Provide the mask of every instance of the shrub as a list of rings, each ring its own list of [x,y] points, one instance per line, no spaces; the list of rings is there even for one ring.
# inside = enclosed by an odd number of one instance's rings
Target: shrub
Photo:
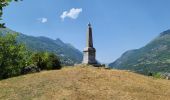
[[[37,66],[42,70],[46,70],[57,69],[61,69],[61,65],[59,60],[57,56],[55,54],[46,52],[39,52],[37,53],[33,53],[30,59],[30,62],[35,65]]]
[[[158,72],[158,73],[153,74],[154,79],[155,78],[159,78],[159,79],[163,78],[161,73]]]
[[[61,67],[62,67],[58,58],[55,54],[51,53],[50,52],[48,59],[47,68],[56,69],[61,69]]]
[[[33,65],[30,65],[26,67],[25,67],[21,70],[21,74],[27,74],[31,73],[40,72],[40,68],[39,68],[36,66],[32,64]]]
[[[25,52],[25,46],[21,44],[18,44],[16,40],[16,38],[18,34],[11,34],[7,33],[9,34],[0,34],[0,79],[2,79],[15,76],[19,75],[22,67],[25,66],[25,58],[24,60]]]

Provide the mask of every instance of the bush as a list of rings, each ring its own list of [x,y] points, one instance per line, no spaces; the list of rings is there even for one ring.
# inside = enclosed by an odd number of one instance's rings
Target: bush
[[[61,69],[61,65],[59,60],[57,56],[55,54],[46,52],[39,52],[37,53],[33,53],[30,59],[30,62],[35,65],[37,66],[42,70],[48,70],[57,69]]]
[[[50,52],[48,59],[47,68],[52,69],[61,69],[62,67],[58,58],[55,54],[51,53]]]
[[[149,71],[148,76],[153,76],[153,74],[154,73],[150,72]]]
[[[32,64],[32,65],[25,67],[21,70],[21,74],[27,74],[31,73],[40,72],[41,71],[40,68],[39,68],[36,66]]]
[[[18,36],[17,32],[16,34],[0,34],[0,79],[3,79],[11,77],[34,72],[38,72],[41,70],[48,70],[57,69],[61,69],[62,66],[61,66],[59,58],[56,55],[52,53],[44,52],[32,53],[34,52],[28,52],[23,44],[19,44],[16,39],[17,35]]]
[[[2,79],[15,76],[19,75],[22,67],[25,66],[25,46],[21,44],[18,44],[16,40],[16,38],[18,34],[9,34],[3,35],[5,34],[0,34],[0,79]]]
[[[161,73],[158,72],[158,73],[153,74],[154,79],[155,78],[159,78],[159,79],[163,78]]]

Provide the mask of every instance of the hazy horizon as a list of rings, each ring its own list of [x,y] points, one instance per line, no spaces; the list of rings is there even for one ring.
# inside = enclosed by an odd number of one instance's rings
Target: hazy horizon
[[[79,0],[50,0],[46,1],[38,0],[28,0],[30,1],[23,0],[22,2],[12,3],[4,9],[3,22],[5,22],[7,27],[11,29],[28,35],[37,36],[45,36],[53,39],[60,38],[63,42],[71,44],[81,51],[85,48],[85,44],[87,27],[88,22],[91,22],[93,29],[94,46],[97,51],[97,58],[100,62],[104,63],[108,63],[112,62],[122,55],[125,51],[142,47],[148,43],[152,40],[162,32],[170,28],[170,24],[168,21],[170,17],[169,8],[170,1],[168,0],[160,1],[162,0],[153,1],[155,0],[146,1],[148,0],[107,0],[103,1],[93,0],[94,1],[86,0],[87,1]]]

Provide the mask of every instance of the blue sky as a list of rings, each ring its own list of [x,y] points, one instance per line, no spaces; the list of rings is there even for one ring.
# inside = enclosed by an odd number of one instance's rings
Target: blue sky
[[[158,36],[160,32],[170,29],[170,0],[26,0],[16,3],[12,3],[7,7],[4,10],[3,20],[6,24],[6,26],[16,31],[21,32],[28,35],[37,36],[46,36],[53,39],[59,38],[65,42],[70,43],[77,48],[82,51],[85,46],[86,34],[87,26],[88,22],[91,22],[93,29],[94,41],[94,45],[97,50],[97,58],[100,62],[109,63],[117,59],[123,53],[128,50],[132,49],[136,49],[141,47],[145,45],[157,36]]]

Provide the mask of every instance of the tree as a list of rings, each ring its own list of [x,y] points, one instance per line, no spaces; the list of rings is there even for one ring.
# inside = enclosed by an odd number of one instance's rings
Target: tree
[[[4,7],[8,6],[10,2],[15,1],[20,1],[18,0],[0,0],[0,20],[2,20],[3,10]],[[5,28],[5,23],[0,23],[0,28]],[[23,0],[19,0],[21,1]]]
[[[21,68],[25,66],[25,59],[26,61],[25,53],[26,49],[25,51],[25,46],[21,44],[18,44],[16,40],[16,36],[17,38],[18,34],[11,34],[7,33],[9,34],[0,34],[0,79],[2,79],[14,76],[20,75]]]
[[[48,59],[47,68],[54,69],[61,69],[62,67],[60,63],[59,58],[55,55],[56,54],[50,53],[48,57]]]
[[[33,53],[30,59],[30,64],[33,64],[40,68],[42,70],[46,70],[57,69],[61,69],[61,65],[59,59],[55,54],[46,52],[36,52],[38,53]]]

